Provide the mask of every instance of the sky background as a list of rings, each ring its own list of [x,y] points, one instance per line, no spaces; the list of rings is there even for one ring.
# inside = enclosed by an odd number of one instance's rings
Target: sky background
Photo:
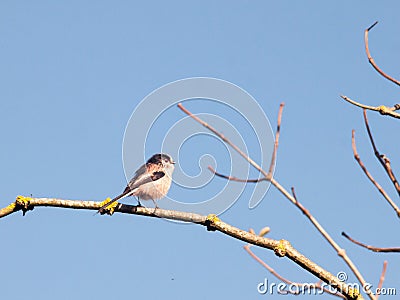
[[[0,206],[5,207],[19,195],[100,201],[119,194],[126,185],[121,153],[125,128],[134,109],[152,91],[170,82],[189,77],[203,76],[223,79],[240,86],[256,99],[275,128],[279,103],[285,102],[279,151],[275,177],[287,189],[295,185],[298,198],[345,250],[369,283],[377,286],[384,259],[389,261],[384,287],[395,287],[400,294],[399,276],[400,262],[398,255],[373,253],[353,245],[340,235],[343,230],[363,242],[384,247],[399,246],[398,219],[392,209],[369,182],[353,159],[351,147],[351,129],[355,129],[359,153],[373,175],[398,203],[394,190],[374,156],[365,131],[361,111],[340,99],[340,93],[370,105],[399,103],[398,87],[380,77],[369,65],[364,51],[363,30],[377,20],[381,22],[370,32],[370,48],[376,62],[389,74],[400,79],[399,3],[395,1],[376,2],[354,1],[323,2],[319,1],[204,1],[190,4],[185,1],[152,2],[108,1],[70,1],[66,3],[50,1],[0,1],[0,122],[2,145],[0,149],[1,175]],[[202,299],[206,297],[229,299],[282,299],[277,295],[258,295],[257,284],[264,281],[280,283],[243,250],[244,243],[197,225],[187,225],[129,215],[93,216],[93,211],[77,211],[54,208],[37,208],[24,217],[19,212],[0,220],[1,254],[0,290],[2,299],[162,299]],[[357,282],[346,265],[297,208],[271,187],[258,208],[249,211],[250,186],[235,204],[221,216],[222,220],[243,229],[271,227],[270,238],[288,240],[301,252],[334,274],[343,271],[349,273],[349,282]],[[199,168],[199,159],[210,152],[222,171],[229,170],[226,148],[214,138],[201,136],[186,141],[176,159],[183,170],[192,176],[209,171]],[[379,149],[389,157],[395,170],[400,173],[398,120],[369,113],[370,124]],[[157,148],[171,122],[180,120],[185,116],[178,108],[172,107],[156,122],[147,148],[140,142],[133,156],[144,162]],[[243,132],[250,154],[259,155],[257,142],[241,124],[242,118],[214,104],[205,101],[186,104],[195,113],[220,114]],[[254,249],[257,254],[283,276],[293,281],[316,282],[315,278],[287,259],[277,258],[270,250]],[[184,189],[174,183],[169,195],[186,202],[207,198],[226,182],[215,177],[210,184],[200,189]],[[137,123],[137,131],[149,130]],[[135,199],[126,199],[126,203],[135,203]],[[250,176],[258,177],[252,169]]]

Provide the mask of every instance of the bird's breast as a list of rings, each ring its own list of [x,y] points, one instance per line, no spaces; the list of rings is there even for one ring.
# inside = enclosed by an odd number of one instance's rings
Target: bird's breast
[[[164,176],[164,177],[158,180],[144,184],[138,187],[137,190],[132,194],[143,200],[153,200],[162,198],[167,194],[171,184],[171,177],[167,176]]]

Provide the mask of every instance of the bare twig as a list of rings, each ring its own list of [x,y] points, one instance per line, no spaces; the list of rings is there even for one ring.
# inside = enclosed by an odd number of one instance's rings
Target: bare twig
[[[211,126],[202,120],[198,117],[194,115],[180,104],[179,102],[178,106],[181,110],[191,117],[196,121],[211,131],[217,136],[219,137],[229,145],[235,150],[243,157],[254,167],[261,173],[262,173],[269,182],[274,186],[291,202],[296,205],[297,201],[275,178],[271,176],[249,157],[245,154],[235,145],[228,139],[215,129]],[[354,264],[347,255],[344,249],[341,248],[324,229],[314,217],[309,213],[309,218],[312,223],[320,232],[323,236],[332,246],[335,249],[339,256],[343,258],[343,259],[355,275],[363,287],[366,287],[366,292],[370,299],[375,300],[375,297],[371,291],[366,284],[367,282],[359,271]],[[229,176],[223,175],[226,179]]]
[[[378,293],[377,293],[376,297],[379,298],[380,294],[380,292],[382,289],[383,283],[384,281],[387,268],[387,261],[384,261],[382,270],[379,282],[377,288]]]
[[[299,283],[293,282],[289,280],[282,276],[278,273],[270,266],[255,254],[251,249],[251,246],[252,245],[248,244],[244,246],[243,247],[248,254],[255,260],[265,268],[274,276],[279,280],[289,285],[295,286],[304,289],[302,290],[293,291],[292,289],[288,289],[287,292],[294,295],[298,295],[302,293],[307,289],[309,289],[313,287],[316,289],[324,291],[324,292],[341,298],[346,299],[347,298],[338,292],[336,293],[329,289],[323,288],[320,283],[317,283],[313,284],[313,286],[309,283]]]
[[[291,190],[292,194],[296,201],[295,205],[304,213],[302,214],[305,214],[309,219],[313,217],[312,216],[308,210],[298,201],[297,196],[295,192],[295,191],[294,187],[291,187]]]
[[[387,253],[388,252],[392,252],[397,253],[395,252],[400,252],[400,248],[398,247],[386,247],[388,248],[381,247],[377,247],[365,244],[354,239],[344,232],[342,232],[342,235],[352,242],[358,245],[374,252],[383,252]]]
[[[364,33],[365,49],[369,62],[377,72],[385,78],[400,86],[400,81],[399,81],[388,75],[379,68],[372,57],[370,53],[369,48],[368,35],[370,30],[376,25],[377,25],[378,21],[376,21],[376,22],[366,29]]]
[[[397,104],[393,107],[388,107],[383,105],[379,106],[376,107],[362,104],[355,101],[346,96],[342,95],[340,95],[341,98],[350,103],[361,108],[374,111],[378,111],[380,114],[384,115],[388,115],[395,118],[400,118],[400,114],[395,112],[398,108],[398,104]]]
[[[225,175],[217,172],[216,171],[212,166],[208,166],[208,169],[217,176],[233,181],[240,182],[253,183],[257,183],[262,181],[266,181],[268,180],[264,177],[263,177],[256,179],[241,179],[236,177],[230,176]]]
[[[284,105],[283,101],[280,105],[280,106],[278,114],[277,127],[274,144],[274,148],[270,164],[268,173],[268,177],[270,177],[272,178],[273,174],[273,170],[275,165],[277,153],[278,148],[279,144],[280,129],[283,109]],[[263,177],[256,179],[242,179],[232,176],[228,176],[220,173],[215,170],[212,166],[208,166],[208,169],[217,176],[224,178],[228,180],[239,182],[253,183],[257,183],[263,181],[269,181],[267,177]],[[184,109],[182,105],[178,106],[186,113],[190,113],[188,110]],[[246,159],[248,158],[247,156]]]
[[[280,131],[281,121],[284,104],[283,101],[280,105],[277,122],[277,128],[275,136],[274,148],[272,156],[268,173],[271,178],[272,178],[273,174],[273,170],[275,165],[277,153],[278,148],[279,144]]]
[[[346,96],[341,95],[341,98],[354,105],[368,110],[377,111],[381,114],[390,116],[396,118],[400,118],[400,114],[395,111],[400,109],[400,104],[396,104],[392,107],[388,107],[384,105],[378,106],[376,107],[362,104],[355,101],[351,99]],[[377,72],[385,78],[394,83],[400,86],[400,81],[395,79],[384,72],[379,68],[370,54],[368,38],[369,31],[379,22],[376,22],[366,29],[364,33],[365,49],[369,62]]]
[[[356,131],[352,130],[352,146],[354,157],[366,175],[378,190],[392,207],[396,212],[398,217],[400,218],[400,210],[399,208],[390,197],[386,192],[372,176],[365,166],[361,160],[359,155],[357,151],[355,140],[355,132]]]
[[[333,239],[317,221],[309,211],[309,210],[304,207],[298,200],[293,186],[291,189],[293,196],[295,200],[295,204],[310,221],[332,246],[337,252],[339,256],[343,258],[343,259],[347,264],[363,286],[366,286],[366,282],[362,275],[347,255],[345,250],[338,245]],[[370,290],[368,290],[371,294],[368,294],[371,299],[375,299]]]
[[[370,141],[374,151],[374,153],[378,160],[381,164],[385,170],[393,184],[399,195],[400,197],[400,186],[393,171],[391,167],[390,161],[388,157],[384,155],[381,155],[376,146],[371,132],[367,116],[367,112],[364,108],[363,113],[366,128],[369,136]]]
[[[189,111],[180,103],[177,106],[185,113],[203,126],[210,130],[212,132],[230,146],[244,158],[255,168],[258,170],[267,178],[269,177],[268,173],[263,170],[258,164],[242,151],[239,147],[234,144],[222,134],[220,133],[215,129],[207,123],[202,120],[198,117],[194,115]]]
[[[301,285],[300,283],[295,283],[285,278],[279,274],[272,268],[256,255],[252,252],[250,248],[250,244],[248,244],[244,246],[243,247],[248,254],[259,263],[264,267],[272,274],[281,281],[288,284]]]

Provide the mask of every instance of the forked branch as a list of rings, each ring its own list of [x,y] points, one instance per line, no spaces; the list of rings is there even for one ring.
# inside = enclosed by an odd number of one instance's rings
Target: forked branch
[[[378,190],[395,211],[396,212],[398,217],[400,218],[400,209],[382,187],[373,177],[369,171],[367,169],[361,159],[357,151],[355,140],[355,132],[356,131],[352,130],[352,147],[355,160],[356,160],[363,171],[368,178]]]
[[[346,96],[342,95],[341,94],[341,98],[352,104],[361,108],[369,110],[376,111],[383,115],[387,115],[396,118],[400,118],[400,114],[395,111],[400,109],[400,104],[396,104],[392,107],[384,106],[386,105],[381,105],[376,107],[362,104],[353,100]],[[369,62],[376,71],[385,78],[399,86],[400,86],[400,81],[386,74],[383,70],[379,68],[370,54],[368,36],[370,30],[379,22],[376,22],[365,30],[364,35],[365,49],[367,57]]]
[[[276,187],[286,198],[303,211],[312,223],[320,232],[323,236],[343,259],[350,268],[357,278],[362,286],[366,288],[366,292],[370,299],[376,299],[372,292],[368,287],[365,280],[362,275],[347,255],[344,249],[341,248],[326,231],[322,226],[303,206],[299,206],[297,199],[288,192],[270,173],[265,171],[247,155],[228,139],[209,124],[205,122],[201,119],[193,114],[180,103],[179,102],[178,107],[189,116],[212,132],[233,148],[235,150],[264,176],[266,180],[270,181],[272,185]],[[229,180],[232,177],[225,175],[214,173]],[[245,179],[238,179],[234,177],[236,181],[245,181]],[[274,143],[276,145],[274,149],[277,149],[278,142]],[[281,105],[280,114],[282,113],[282,107]],[[280,135],[276,135],[278,139]],[[262,179],[256,179],[260,181]],[[277,128],[280,129],[280,126]]]
[[[385,155],[380,153],[377,148],[375,144],[369,124],[366,111],[364,108],[363,112],[364,120],[370,141],[374,151],[374,153],[378,160],[381,164],[385,170],[393,184],[399,195],[400,197],[400,186],[398,182],[391,166],[390,159]]]

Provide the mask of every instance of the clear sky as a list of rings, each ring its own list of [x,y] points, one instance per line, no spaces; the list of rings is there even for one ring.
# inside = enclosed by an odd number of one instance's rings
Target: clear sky
[[[369,169],[398,203],[393,189],[372,153],[363,124],[361,111],[342,101],[338,95],[343,94],[370,105],[399,103],[398,87],[380,77],[369,65],[364,52],[363,30],[377,20],[381,22],[370,32],[370,47],[376,61],[387,73],[400,78],[399,2],[333,1],[204,1],[190,4],[186,1],[149,2],[113,1],[0,1],[0,66],[1,189],[0,206],[5,207],[19,195],[100,201],[119,194],[126,185],[122,155],[124,131],[135,108],[150,93],[167,83],[190,77],[211,77],[229,81],[250,93],[261,106],[274,128],[280,102],[285,102],[279,153],[275,173],[277,180],[288,189],[295,185],[299,200],[310,210],[359,267],[367,281],[376,286],[384,260],[390,260],[384,286],[399,288],[400,259],[394,254],[376,254],[353,245],[339,234],[344,231],[365,242],[379,246],[399,246],[398,221],[393,211],[369,182],[353,159],[351,148],[351,129],[355,128],[359,152]],[[2,299],[203,299],[207,297],[223,299],[282,299],[276,295],[258,295],[256,285],[266,279],[276,283],[275,278],[247,255],[241,242],[195,225],[187,225],[129,215],[93,216],[93,211],[76,211],[54,208],[37,208],[23,217],[20,212],[0,220],[1,252],[0,290]],[[250,186],[236,203],[220,217],[227,222],[243,229],[271,226],[270,238],[288,240],[301,252],[334,274],[345,270],[349,275],[349,282],[357,281],[340,258],[298,210],[271,187],[260,205],[251,211],[248,207]],[[229,151],[217,140],[203,134],[186,140],[175,158],[184,172],[191,176],[202,174],[210,178],[203,155],[209,154],[223,172],[230,169]],[[369,113],[370,123],[380,150],[391,158],[393,167],[400,173],[399,146],[399,121]],[[172,105],[155,122],[145,147],[141,140],[129,154],[135,159],[133,170],[158,148],[168,128],[186,116]],[[257,141],[248,132],[241,117],[210,101],[186,103],[193,112],[220,115],[240,131],[250,154],[259,155]],[[270,251],[255,248],[257,254],[283,276],[294,281],[315,282],[315,278],[287,259],[279,259]],[[211,183],[192,190],[173,183],[170,196],[184,202],[201,202],[226,183],[221,178],[211,178]],[[133,122],[139,132],[150,130],[133,118]],[[248,167],[239,159],[234,159],[235,166]],[[135,199],[126,199],[126,203],[135,203]],[[258,175],[251,169],[250,176]]]

